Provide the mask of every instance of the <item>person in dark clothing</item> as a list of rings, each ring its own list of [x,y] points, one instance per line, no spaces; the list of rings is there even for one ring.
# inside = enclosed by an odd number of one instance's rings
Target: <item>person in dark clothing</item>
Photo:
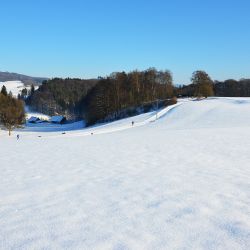
[[[17,140],[19,140],[20,136],[21,135],[17,134]]]
[[[132,127],[134,125],[134,121],[132,121]]]

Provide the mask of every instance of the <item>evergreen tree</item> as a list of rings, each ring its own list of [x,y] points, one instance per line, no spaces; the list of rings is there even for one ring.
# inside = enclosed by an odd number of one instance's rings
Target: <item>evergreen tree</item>
[[[33,95],[35,91],[34,85],[32,84],[31,86],[30,95]]]
[[[28,92],[27,88],[23,88],[25,89],[22,89],[21,94],[21,98],[24,99],[27,97],[28,93]]]
[[[4,94],[2,95],[7,96],[8,95],[7,90],[5,86],[6,85],[3,85],[1,90],[1,94]]]

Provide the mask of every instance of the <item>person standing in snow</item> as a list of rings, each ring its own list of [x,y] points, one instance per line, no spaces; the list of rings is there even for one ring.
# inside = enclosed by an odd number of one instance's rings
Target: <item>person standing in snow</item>
[[[20,136],[21,135],[17,134],[17,140],[19,140]]]
[[[134,121],[132,121],[132,127],[134,125]]]

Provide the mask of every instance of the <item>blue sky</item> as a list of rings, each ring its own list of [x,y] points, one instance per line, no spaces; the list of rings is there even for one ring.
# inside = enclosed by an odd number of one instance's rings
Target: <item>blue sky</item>
[[[202,69],[208,72],[213,79],[223,80],[230,78],[250,78],[250,1],[243,0],[155,0],[23,0],[0,0],[0,71],[9,71],[36,76],[61,77],[75,77],[88,78],[107,75],[115,71],[129,71],[135,69],[141,70],[150,67],[155,67],[159,69],[168,69],[172,71],[176,83],[189,83],[192,72],[198,69]]]

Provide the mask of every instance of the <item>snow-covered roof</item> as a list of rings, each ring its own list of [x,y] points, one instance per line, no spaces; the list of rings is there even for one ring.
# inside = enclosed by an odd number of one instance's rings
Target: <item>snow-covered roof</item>
[[[51,118],[51,122],[59,123],[63,121],[65,118],[64,116],[52,116]]]
[[[29,122],[36,122],[40,120],[38,117],[33,116],[29,118],[28,121]]]
[[[37,117],[41,120],[49,120],[50,118],[50,116],[46,115],[45,114],[33,111],[32,111],[28,105],[25,105],[25,110],[27,119],[28,119],[33,116],[36,117]]]

